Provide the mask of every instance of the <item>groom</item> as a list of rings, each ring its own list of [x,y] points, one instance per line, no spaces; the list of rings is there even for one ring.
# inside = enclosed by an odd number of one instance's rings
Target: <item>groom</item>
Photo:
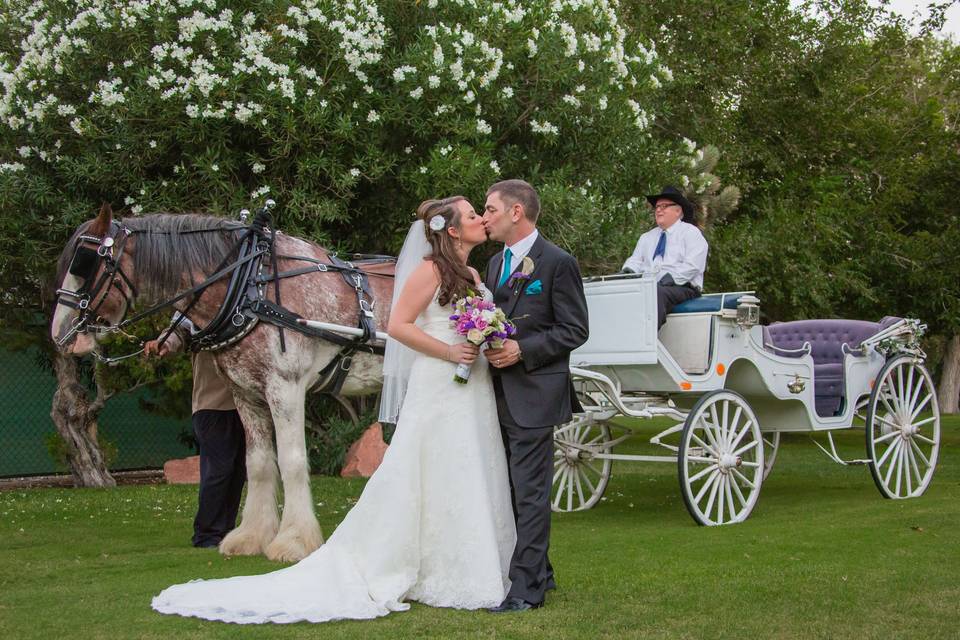
[[[508,570],[512,585],[503,603],[489,611],[497,613],[541,608],[546,590],[554,588],[553,570],[548,558],[551,507],[550,498],[553,474],[553,426],[569,421],[573,410],[579,408],[571,387],[568,355],[588,338],[588,314],[578,264],[573,257],[542,237],[536,227],[540,206],[536,191],[527,182],[515,179],[498,182],[488,189],[483,219],[489,238],[504,243],[504,250],[493,256],[488,265],[485,284],[494,294],[494,301],[517,326],[517,340],[506,340],[503,348],[486,350],[486,356],[492,366],[495,395],[509,469],[518,541]]]

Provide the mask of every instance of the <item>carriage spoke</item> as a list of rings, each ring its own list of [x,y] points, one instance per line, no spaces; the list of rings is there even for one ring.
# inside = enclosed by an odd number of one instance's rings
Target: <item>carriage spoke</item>
[[[911,413],[910,417],[910,421],[914,420],[921,411],[929,402],[933,397],[933,393],[928,393],[924,399]]]
[[[708,519],[713,508],[713,504],[718,493],[718,489],[722,482],[722,477],[715,481],[712,485],[706,507],[703,512]],[[717,474],[721,476],[723,474]]]
[[[891,428],[899,431],[899,425],[895,422],[889,418],[885,417],[886,416],[875,415],[874,418],[879,421]]]
[[[936,445],[935,441],[919,433],[914,433],[913,437],[921,440],[931,445]]]
[[[897,440],[891,447],[891,449],[895,449],[895,452],[890,461],[888,470],[886,475],[884,479],[884,484],[889,486],[890,480],[892,476],[895,463],[899,458],[899,451],[903,440]]]
[[[725,434],[725,421],[721,421],[718,413],[716,404],[710,405],[710,413],[714,430],[713,436],[715,436],[715,443],[718,450],[721,450],[721,443],[723,442]]]
[[[897,398],[899,401],[899,406],[900,408],[904,407],[906,402],[905,395],[905,391],[903,377],[903,367],[898,367],[896,368],[898,382],[897,389]]]
[[[901,431],[897,429],[874,439],[874,443],[877,444],[881,443],[900,435]]]
[[[901,478],[903,470],[903,466],[905,456],[904,455],[901,446],[901,452],[897,456],[897,468],[895,480],[895,495],[900,496]]]
[[[711,444],[713,450],[718,452],[722,450],[714,436],[711,426],[715,427],[715,422],[712,426],[705,418],[701,417],[700,420],[705,437]]]
[[[565,467],[562,472],[557,493],[555,498],[553,504],[554,509],[558,509],[560,502],[562,498],[565,487],[565,483],[567,476],[567,470]]]
[[[688,481],[691,484],[695,482],[702,477],[708,473],[718,468],[716,464],[714,464],[705,468],[689,478]]]
[[[744,497],[734,474],[730,474],[730,479],[731,485],[741,504],[741,508],[745,507],[747,503],[746,499]]]
[[[932,416],[930,417],[918,422],[912,423],[912,426],[918,428],[923,425],[927,424],[936,420],[938,420],[939,416]]]
[[[597,474],[598,477],[602,477],[603,473],[594,467],[591,461],[585,460],[584,459],[583,464]]]
[[[760,442],[755,440],[750,443],[733,452],[733,456],[738,456],[747,451],[756,447]]]
[[[584,443],[585,447],[586,446],[592,445],[600,441],[604,440],[605,436],[601,430],[600,434],[589,441]]]
[[[717,459],[708,457],[687,455],[686,459],[688,462],[692,462],[708,464],[712,464],[716,463]]]
[[[596,492],[596,488],[594,484],[593,484],[585,470],[582,473],[582,479],[587,485],[589,489],[591,496]]]
[[[881,457],[875,463],[878,470],[881,468],[884,462],[889,455],[899,446],[899,440],[889,445]]]
[[[717,503],[717,511],[718,515],[717,520],[717,524],[722,524],[724,515],[725,491],[727,476],[723,475],[720,480],[719,485],[719,491]]]
[[[719,457],[719,451],[708,445],[695,434],[691,432],[691,439],[697,442],[698,445],[710,453],[714,455],[714,457]]]
[[[740,462],[741,466],[744,466],[752,468],[756,468],[760,466],[759,462],[743,460]]]
[[[732,446],[733,435],[737,432],[742,412],[742,407],[738,405],[730,422],[726,442],[728,446]]]
[[[903,390],[903,396],[904,406],[910,406],[908,401],[913,394],[914,384],[914,372],[915,368],[912,364],[908,370],[906,377],[906,384]]]
[[[929,460],[920,448],[912,438],[910,442],[911,447],[915,454],[920,457],[920,458],[928,469],[931,465]]]
[[[756,490],[756,485],[739,471],[735,468],[731,468],[732,473],[742,480],[751,490]]]
[[[570,475],[567,480],[567,511],[572,511],[573,507],[572,505],[573,499],[573,481],[576,472],[575,469],[572,469]]]
[[[921,372],[920,378],[916,387],[913,392],[910,400],[909,407],[915,407],[917,399],[924,386],[925,380]]]
[[[581,477],[583,473],[580,469],[574,477],[576,482],[577,495],[579,499],[581,508],[586,502],[583,492],[582,486]]]
[[[892,384],[888,378],[884,383],[886,385],[890,385],[891,391],[886,393],[882,391],[879,396],[880,399],[886,408],[888,413],[892,415],[897,415],[898,412],[892,407],[888,401],[888,396],[891,398],[895,398],[895,394],[893,394]]]
[[[732,449],[736,447],[740,442],[749,430],[752,425],[753,427],[753,422],[749,420],[745,423],[743,428],[736,438],[731,444],[730,447]]]
[[[922,479],[919,470],[918,464],[914,455],[912,448],[907,447],[906,449],[908,456],[908,467],[916,480],[918,488],[922,483]],[[910,482],[911,477],[908,473],[908,493],[912,493]]]
[[[735,513],[736,511],[731,489],[731,485],[732,479],[728,476],[725,483],[725,492],[727,500],[729,516],[731,520],[735,519]]]
[[[700,489],[694,498],[694,503],[699,503],[703,496],[716,481],[718,476],[721,475],[719,470],[714,470],[713,474],[711,474],[701,487]]]

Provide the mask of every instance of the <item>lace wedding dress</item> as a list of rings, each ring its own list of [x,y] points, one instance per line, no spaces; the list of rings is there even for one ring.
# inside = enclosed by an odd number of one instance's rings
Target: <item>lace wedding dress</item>
[[[378,470],[371,477],[357,503],[322,547],[296,565],[263,575],[191,582],[170,587],[153,599],[152,606],[158,612],[238,623],[291,622],[373,618],[410,608],[406,601],[413,600],[433,606],[475,609],[499,605],[509,590],[508,567],[516,540],[507,469],[489,370],[482,354],[474,364],[468,385],[453,383],[454,364],[419,354],[414,361],[394,437]],[[459,339],[448,321],[450,310],[437,304],[436,297],[416,322],[425,332],[448,343]]]

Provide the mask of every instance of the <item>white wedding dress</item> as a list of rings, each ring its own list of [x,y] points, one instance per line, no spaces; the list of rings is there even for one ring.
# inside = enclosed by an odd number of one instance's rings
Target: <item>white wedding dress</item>
[[[322,547],[296,565],[267,574],[191,582],[170,587],[154,598],[151,606],[159,612],[239,623],[282,623],[372,618],[407,609],[411,600],[434,606],[473,609],[496,606],[506,597],[509,587],[508,569],[516,538],[506,463],[489,369],[483,355],[474,363],[468,385],[453,383],[454,364],[419,354],[414,361],[395,433],[381,465],[369,480],[358,502]],[[461,340],[450,326],[450,309],[442,307],[434,299],[416,322],[428,334],[449,343]]]

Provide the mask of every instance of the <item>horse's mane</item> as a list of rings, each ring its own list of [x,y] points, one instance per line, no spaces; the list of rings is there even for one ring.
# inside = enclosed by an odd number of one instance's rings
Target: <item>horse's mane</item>
[[[138,274],[141,289],[140,294],[147,300],[159,300],[173,297],[183,289],[184,274],[202,274],[209,275],[227,259],[228,263],[236,258],[236,242],[245,229],[240,223],[215,216],[196,214],[177,214],[161,213],[122,219],[122,224],[134,232],[135,248],[133,253],[134,272]]]

